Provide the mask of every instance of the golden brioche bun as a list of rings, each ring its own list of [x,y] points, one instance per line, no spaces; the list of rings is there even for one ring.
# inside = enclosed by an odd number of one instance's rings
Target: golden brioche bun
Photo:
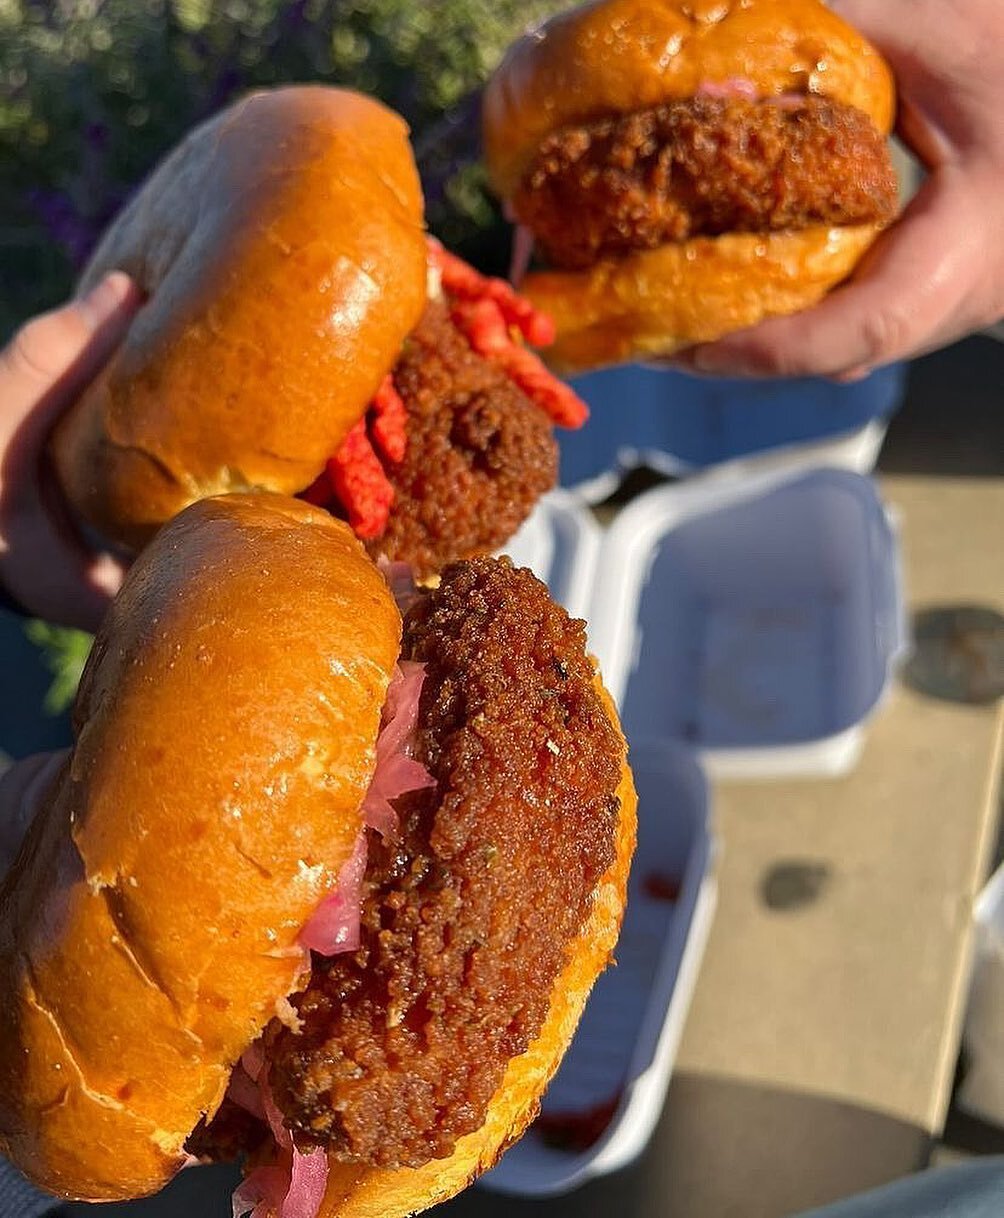
[[[86,289],[113,267],[130,273],[150,297],[110,365],[55,431],[53,449],[58,477],[74,512],[107,539],[136,549],[185,505],[208,495],[257,488],[295,494],[310,484],[361,414],[425,307],[427,274],[421,191],[403,119],[376,102],[351,92],[323,87],[292,87],[251,95],[192,132],[160,165],[107,232],[80,284]]]
[[[520,291],[553,317],[557,331],[556,343],[545,353],[549,364],[568,375],[601,366],[659,357],[696,343],[710,341],[774,315],[788,314],[812,306],[850,273],[879,230],[871,225],[840,228],[814,227],[800,232],[767,234],[730,234],[715,238],[699,238],[601,262],[583,272],[542,271],[528,274]]]
[[[539,1035],[525,1053],[512,1059],[490,1104],[483,1127],[459,1140],[452,1155],[415,1169],[361,1169],[330,1160],[327,1190],[317,1218],[403,1218],[449,1199],[493,1166],[536,1116],[543,1093],[567,1050],[594,982],[611,961],[623,915],[629,869],[635,846],[637,797],[626,758],[625,744],[619,788],[620,814],[616,832],[614,860],[598,885],[590,917],[569,948],[566,964],[552,987],[549,1009]],[[616,710],[597,675],[596,686],[612,724],[620,731]]]
[[[75,710],[76,744],[0,893],[0,1148],[39,1186],[63,1196],[100,1200],[154,1192],[182,1165],[184,1140],[201,1118],[219,1106],[234,1063],[297,985],[306,965],[296,935],[336,878],[362,826],[361,804],[373,772],[380,713],[400,646],[400,616],[384,580],[345,524],[298,501],[263,495],[206,499],[167,525],[133,568],[100,633],[85,672]]]
[[[853,106],[868,115],[881,135],[890,132],[895,110],[894,80],[881,55],[866,39],[817,0],[596,0],[554,18],[513,45],[486,88],[483,116],[486,161],[492,183],[501,197],[511,196],[544,138],[561,127],[693,96],[702,84],[746,78],[765,96],[803,90]],[[559,340],[547,353],[548,362],[565,371],[668,354],[681,347],[712,340],[773,315],[795,312],[813,304],[848,275],[879,231],[875,225],[843,229],[811,228],[794,233],[730,235],[693,240],[602,262],[584,272],[530,273],[519,287],[536,306],[555,315]]]

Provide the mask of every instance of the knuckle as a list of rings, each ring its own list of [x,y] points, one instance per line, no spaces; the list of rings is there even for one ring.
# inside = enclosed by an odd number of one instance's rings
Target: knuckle
[[[803,376],[812,371],[812,363],[806,360],[804,353],[790,349],[776,351],[765,363],[764,370],[768,375],[779,378],[789,378]]]
[[[894,308],[888,307],[880,311],[866,314],[860,320],[860,343],[862,350],[861,358],[856,360],[856,364],[873,366],[890,362],[908,351],[911,344],[912,328],[909,318],[902,312]]]

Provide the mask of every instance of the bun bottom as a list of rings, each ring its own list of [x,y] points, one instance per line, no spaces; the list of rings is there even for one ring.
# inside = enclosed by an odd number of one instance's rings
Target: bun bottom
[[[735,234],[692,240],[601,262],[583,272],[544,271],[529,273],[519,288],[537,308],[551,314],[557,327],[557,341],[545,354],[548,364],[562,373],[577,373],[600,367],[663,357],[694,344],[713,341],[770,317],[791,314],[814,305],[849,274],[880,231],[876,225],[829,228],[815,227],[795,233]]]
[[[590,916],[570,948],[568,961],[554,984],[549,1010],[539,1035],[524,1054],[511,1060],[481,1128],[461,1139],[450,1157],[413,1169],[360,1168],[331,1161],[326,1193],[317,1218],[403,1218],[450,1199],[490,1168],[521,1135],[538,1113],[540,1098],[561,1061],[575,1031],[594,982],[612,958],[624,910],[628,874],[635,844],[637,799],[631,775],[625,761],[617,794],[620,801],[620,815],[616,832],[614,860],[598,887]],[[611,700],[597,679],[597,686],[612,723],[618,722]]]

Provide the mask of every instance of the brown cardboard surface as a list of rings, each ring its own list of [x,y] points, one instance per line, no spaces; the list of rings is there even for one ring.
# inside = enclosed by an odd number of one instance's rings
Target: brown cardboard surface
[[[971,904],[984,879],[997,818],[1002,732],[1000,708],[937,701],[898,684],[871,724],[862,760],[851,776],[831,782],[721,785],[716,792],[718,825],[724,843],[718,914],[678,1060],[678,1072],[662,1129],[662,1178],[671,1195],[681,1186],[687,1199],[667,1210],[656,1189],[643,1212],[773,1218],[844,1196],[915,1169],[943,1122],[958,1050],[971,946]],[[912,611],[947,605],[1004,607],[1004,486],[998,480],[886,477],[883,494],[900,519],[907,598]],[[811,877],[802,904],[770,908],[768,892],[777,900],[778,875]]]
[[[679,1057],[680,1069],[697,1074],[721,1075],[858,1104],[935,1132],[940,1128],[958,1044],[958,1017],[967,966],[971,905],[985,872],[992,806],[989,786],[999,729],[995,710],[937,704],[899,688],[874,723],[860,764],[848,779],[825,783],[722,786],[717,793],[718,822],[725,845],[718,915]],[[768,900],[780,877],[797,874],[810,868],[819,890],[791,908],[771,908]]]

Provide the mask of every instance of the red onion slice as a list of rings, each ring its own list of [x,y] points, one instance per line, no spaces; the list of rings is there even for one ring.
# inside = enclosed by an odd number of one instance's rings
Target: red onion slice
[[[700,84],[696,92],[698,96],[703,96],[722,99],[741,98],[752,101],[758,100],[760,95],[757,86],[746,77],[728,77],[722,81],[705,81]]]
[[[524,225],[517,225],[514,231],[508,278],[514,287],[518,287],[524,278],[530,265],[533,254],[535,241],[532,231]]]
[[[288,1189],[289,1172],[280,1165],[257,1167],[245,1178],[232,1195],[232,1218],[239,1218],[250,1213],[251,1218],[275,1218],[280,1214]]]
[[[316,1218],[325,1192],[328,1174],[328,1162],[326,1153],[320,1148],[308,1154],[300,1153],[294,1145],[292,1151],[292,1160],[289,1185],[278,1218]]]
[[[361,888],[367,857],[365,834],[360,832],[350,857],[340,870],[334,889],[325,897],[302,929],[298,938],[300,944],[323,955],[331,956],[345,951],[355,951],[359,945],[359,920],[361,901]]]
[[[265,1113],[262,1103],[261,1096],[257,1083],[251,1079],[240,1063],[232,1071],[227,1091],[227,1098],[238,1106],[260,1119],[265,1120]]]

